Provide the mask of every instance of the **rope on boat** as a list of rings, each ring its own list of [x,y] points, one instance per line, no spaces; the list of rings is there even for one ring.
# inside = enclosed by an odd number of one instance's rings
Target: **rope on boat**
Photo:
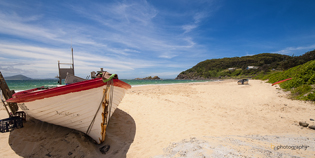
[[[109,102],[108,100],[109,108],[110,108],[109,111],[108,118],[105,124],[105,121],[103,121],[103,125],[108,124],[109,121],[112,104],[113,93],[114,83],[112,79],[112,78],[109,80],[107,80],[107,84],[105,89],[105,93],[104,91],[103,96],[99,106],[89,126],[86,132],[86,134],[89,134],[94,124],[95,120],[96,117],[101,107],[103,102],[106,97],[107,93],[109,96]],[[105,107],[104,110],[104,115],[106,111],[105,112]],[[110,90],[110,92],[107,91]]]
[[[114,84],[113,80],[111,80],[108,82],[106,83],[109,84],[111,88],[110,87],[109,98],[108,107],[109,109],[107,121],[107,125],[108,125],[110,117],[112,116],[110,116],[111,114],[111,110],[113,102],[113,96],[114,88]],[[105,110],[104,108],[104,112],[105,114]],[[102,125],[105,125],[105,121],[104,124]]]
[[[96,117],[98,112],[99,112],[100,108],[102,105],[102,101],[104,100],[106,93],[104,93],[102,99],[102,100],[93,118],[86,132],[86,134],[89,134],[94,124],[95,120]]]

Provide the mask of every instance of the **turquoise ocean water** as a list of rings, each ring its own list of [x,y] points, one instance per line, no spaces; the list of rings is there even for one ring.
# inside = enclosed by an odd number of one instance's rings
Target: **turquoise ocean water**
[[[10,89],[11,90],[15,90],[16,92],[24,90],[31,89],[43,86],[46,87],[53,87],[59,85],[58,82],[58,80],[54,79],[50,79],[40,80],[35,79],[31,80],[6,80],[7,83]],[[174,84],[181,83],[200,82],[208,82],[212,80],[176,80],[172,79],[156,80],[129,80],[123,79],[121,80],[129,84],[134,87],[135,86],[151,85],[158,84]]]

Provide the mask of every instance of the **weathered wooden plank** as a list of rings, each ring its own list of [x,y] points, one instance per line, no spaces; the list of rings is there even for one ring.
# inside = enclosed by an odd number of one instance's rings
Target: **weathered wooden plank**
[[[11,96],[15,93],[14,91],[10,91],[10,90],[0,70],[0,88],[2,91],[2,93],[5,99],[7,100],[11,98],[13,97]],[[8,103],[10,109],[13,114],[14,116],[15,114],[18,110],[18,107],[16,103]]]

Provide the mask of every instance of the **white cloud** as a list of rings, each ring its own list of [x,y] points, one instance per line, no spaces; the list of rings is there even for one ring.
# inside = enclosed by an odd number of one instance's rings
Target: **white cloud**
[[[140,53],[142,53],[140,51],[129,49],[124,49],[125,52]]]
[[[0,34],[8,36],[8,39],[0,38],[0,64],[1,68],[16,70],[16,72],[27,71],[31,73],[37,71],[34,75],[41,74],[56,74],[57,70],[57,61],[66,62],[70,62],[70,45],[74,47],[75,66],[77,73],[84,75],[88,72],[103,67],[109,71],[128,72],[141,69],[158,67],[163,68],[178,64],[168,59],[179,58],[192,57],[196,54],[200,53],[198,46],[192,37],[188,37],[181,34],[181,28],[176,27],[180,31],[174,32],[163,27],[156,18],[161,11],[145,1],[136,1],[132,2],[126,1],[119,2],[115,1],[114,3],[89,3],[85,6],[73,5],[67,13],[75,18],[68,19],[67,16],[57,14],[51,15],[49,11],[45,12],[36,11],[32,12],[28,12],[24,16],[23,11],[15,12],[13,8],[19,8],[15,10],[32,10],[31,6],[36,4],[31,4],[23,7],[16,4],[15,6],[7,5],[9,9],[0,11]],[[199,24],[204,17],[202,13],[192,15],[193,23],[182,27],[188,32],[197,28]],[[65,4],[58,4],[58,6],[64,5],[65,9],[70,7]],[[54,8],[50,5],[49,9]],[[43,9],[39,4],[39,8]],[[6,60],[11,62],[4,62]]]
[[[193,18],[194,18],[195,22],[193,23],[197,23],[195,24],[202,22],[200,21],[208,16],[203,12],[199,12],[195,14]]]
[[[246,56],[252,56],[256,54],[251,54],[247,52],[246,53],[245,57]]]
[[[186,25],[182,26],[183,28],[183,30],[185,30],[184,34],[189,32],[194,29],[198,27],[197,25]]]
[[[162,54],[158,57],[163,58],[170,59],[175,57],[178,55],[173,55],[170,53],[165,53],[163,54]]]
[[[295,52],[296,51],[301,50],[306,51],[311,49],[315,49],[315,44],[313,45],[307,46],[293,47],[288,47],[282,50],[276,51],[271,53],[287,54],[290,54]]]
[[[193,24],[187,24],[182,26],[182,28],[184,31],[183,35],[184,34],[190,32],[194,29],[196,29],[199,25],[199,24],[202,20],[203,19],[207,17],[209,15],[205,15],[207,14],[203,12],[199,12],[193,15],[193,22],[190,22]]]
[[[5,56],[0,58],[0,65],[3,71],[16,70],[15,72],[18,73],[24,72],[35,73],[27,70],[32,70],[36,69],[38,73],[42,74],[53,73],[57,73],[57,62],[59,59],[61,63],[71,63],[71,57],[70,50],[63,49],[47,48],[18,44],[6,43],[2,41],[0,45],[0,55]],[[111,58],[111,57],[94,54],[83,52],[74,52],[75,66],[77,68],[78,74],[87,74],[86,70],[92,71],[101,67],[105,67],[109,70],[116,71],[128,71],[133,70],[137,68],[146,68],[156,66],[155,62],[138,59],[130,59],[122,57],[118,58]],[[36,76],[36,74],[32,74],[32,76]]]
[[[144,3],[140,3],[125,1],[127,2],[119,2],[103,5],[105,4],[91,4],[83,7],[77,6],[73,6],[72,9],[76,12],[82,16],[92,19],[102,24],[115,30],[125,32],[129,30],[125,28],[131,28],[135,27],[137,28],[150,25],[152,20],[157,14],[157,10],[152,6],[144,1]]]
[[[27,39],[30,39],[34,41],[48,43],[59,43],[71,45],[71,36],[74,36],[72,43],[80,45],[81,44],[98,45],[102,45],[95,42],[95,41],[88,38],[84,37],[84,34],[78,35],[74,32],[73,28],[77,28],[77,26],[71,25],[70,26],[64,25],[59,25],[64,27],[62,28],[58,26],[58,22],[52,22],[56,25],[50,25],[50,22],[42,22],[42,16],[40,15],[26,16],[26,17],[18,15],[15,13],[10,14],[8,13],[4,13],[0,11],[0,33],[19,37]],[[35,21],[37,23],[30,23]]]
[[[105,30],[110,29],[112,32],[102,31],[107,36],[102,39],[108,42],[108,50],[122,55],[130,55],[131,51],[127,50],[136,50],[140,53],[150,53],[151,56],[166,58],[172,58],[178,55],[166,55],[165,52],[170,52],[173,54],[178,54],[175,52],[183,52],[183,49],[191,48],[195,45],[191,38],[188,42],[187,38],[181,38],[169,36],[169,32],[160,29],[159,24],[152,21],[159,11],[144,1],[144,3],[115,3],[107,5],[91,5],[84,8],[75,6],[71,8],[79,14],[79,15],[95,21],[103,25]],[[188,32],[196,26],[183,26]],[[116,47],[117,48],[110,48],[112,44],[113,45],[121,47],[126,47],[122,50]],[[196,18],[197,22],[202,16],[198,14]],[[89,12],[90,8],[94,8],[92,12]]]

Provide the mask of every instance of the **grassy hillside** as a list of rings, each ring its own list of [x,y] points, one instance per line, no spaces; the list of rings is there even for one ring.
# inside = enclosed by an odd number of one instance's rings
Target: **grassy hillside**
[[[256,74],[262,71],[264,72],[268,72],[272,69],[277,69],[281,70],[282,68],[281,62],[291,59],[293,57],[285,55],[266,53],[256,55],[252,56],[236,57],[230,58],[214,59],[202,61],[192,68],[182,72],[178,75],[176,79],[196,79],[219,78],[232,77],[241,76],[246,76]],[[247,66],[258,66],[258,69],[247,70]],[[236,68],[232,71],[228,71],[228,68]]]
[[[199,63],[193,67],[187,70],[180,73],[175,79],[200,79],[223,78],[233,78],[252,77],[256,77],[256,76],[260,77],[275,71],[281,71],[286,70],[295,66],[300,65],[312,60],[315,60],[315,50],[313,50],[304,54],[300,56],[290,56],[278,54],[266,53],[259,54],[251,56],[238,57],[217,59],[212,59],[203,61]],[[250,69],[252,70],[245,69],[249,66],[258,66],[258,69]],[[228,68],[235,68],[235,70],[229,71]]]
[[[289,78],[293,78],[290,80],[280,84],[280,87],[288,91],[291,91],[292,97],[294,99],[315,101],[315,50],[313,50],[304,54],[300,56],[290,56],[278,54],[264,53],[252,56],[228,58],[206,60],[199,63],[193,67],[187,70],[180,73],[175,79],[200,79],[223,78],[242,78],[269,79],[268,82],[272,83]],[[258,66],[258,69],[245,69],[249,66]],[[229,68],[236,68],[230,71]]]
[[[296,66],[287,70],[282,72],[278,72],[267,75],[261,78],[261,79],[266,80],[264,79],[269,79],[268,83],[272,83],[289,78],[293,78],[291,80],[284,82],[280,84],[280,87],[288,91],[291,91],[292,97],[293,99],[308,100],[315,101],[315,71],[315,60],[312,60],[302,65]]]

